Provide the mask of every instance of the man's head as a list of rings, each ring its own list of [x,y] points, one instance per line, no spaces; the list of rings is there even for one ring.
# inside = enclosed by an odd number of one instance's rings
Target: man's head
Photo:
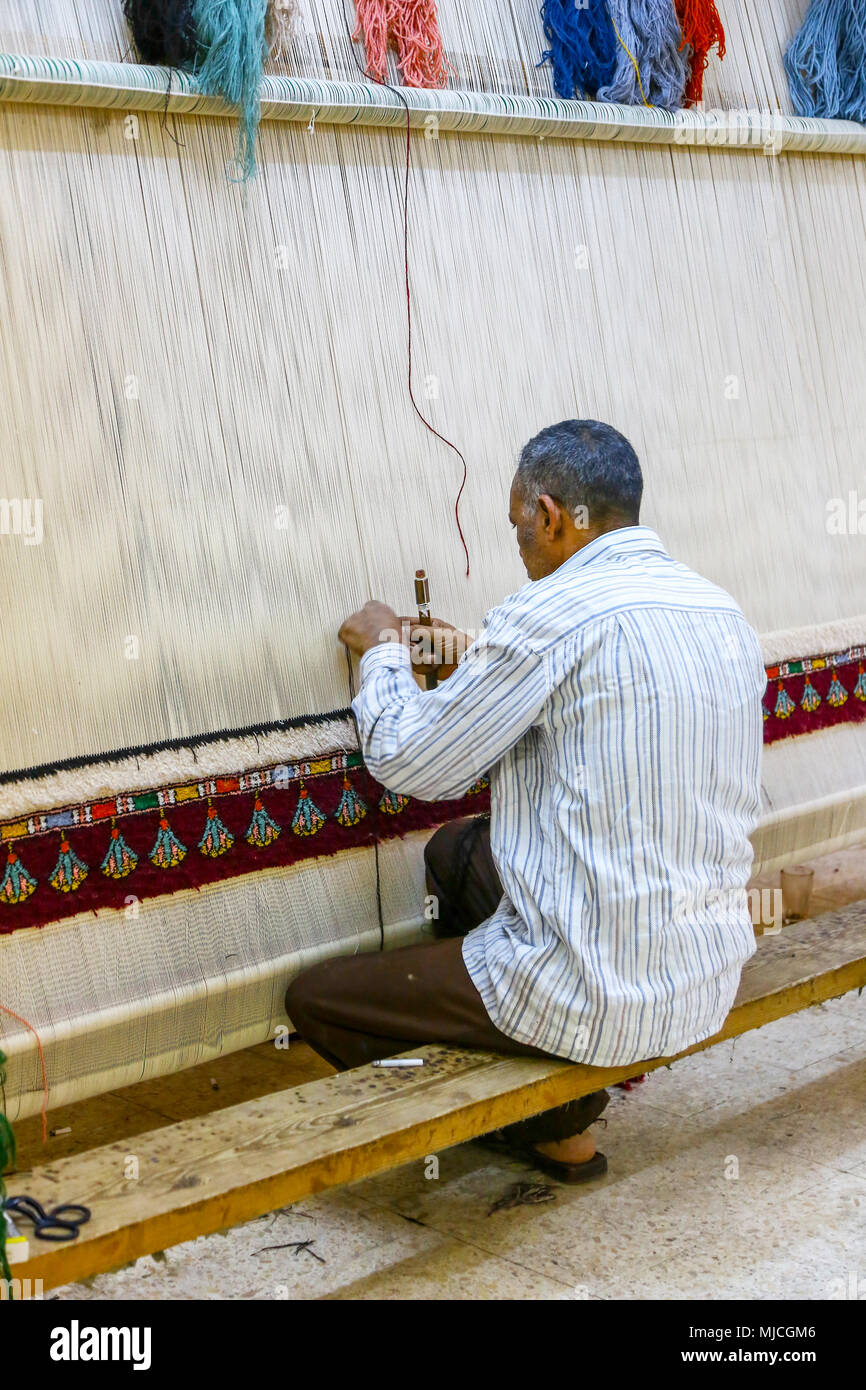
[[[520,553],[531,581],[552,573],[575,552],[606,531],[638,524],[643,484],[640,463],[630,443],[611,426],[592,420],[570,420],[544,429],[524,446],[510,492],[510,519],[516,530]]]

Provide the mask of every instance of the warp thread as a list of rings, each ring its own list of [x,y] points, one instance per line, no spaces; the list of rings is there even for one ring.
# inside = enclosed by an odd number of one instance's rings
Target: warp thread
[[[279,59],[289,46],[297,18],[297,0],[268,0],[265,25],[265,34],[269,56],[274,59]]]
[[[132,33],[135,48],[144,62],[181,68],[188,66],[194,61],[196,52],[196,38],[192,10],[192,0],[123,0],[123,12]]]
[[[672,110],[683,107],[690,69],[688,58],[682,47],[682,33],[673,0],[608,0],[610,15],[619,43],[613,79],[598,90],[598,100],[630,105],[641,104]]]
[[[682,30],[682,47],[691,49],[691,69],[685,95],[688,105],[702,101],[704,72],[708,66],[710,50],[717,45],[719,60],[724,59],[726,52],[725,31],[714,0],[677,0],[677,14]]]
[[[0,1004],[0,1010],[25,1026],[34,1036],[40,1063],[42,1090],[41,1121],[42,1125],[42,1143],[47,1142],[48,1135],[47,1118],[49,1091],[44,1051],[40,1036],[35,1027],[26,1019],[4,1005]],[[0,1081],[5,1081],[5,1077],[0,1077]]]
[[[0,1110],[0,1274],[6,1282],[6,1286],[11,1298],[12,1290],[12,1278],[6,1251],[7,1229],[4,1208],[6,1193],[3,1173],[14,1166],[16,1154],[15,1138],[9,1121],[4,1112]],[[0,1088],[5,1084],[5,1055],[0,1050]]]
[[[351,39],[356,42],[363,36],[367,58],[367,76],[383,82],[387,71],[387,53],[389,46],[396,49],[398,63],[405,85],[412,87],[442,88],[453,71],[444,54],[435,0],[356,0],[357,25]]]
[[[571,0],[544,0],[541,11],[545,35],[551,47],[542,55],[542,62],[550,61],[553,69],[553,83],[556,93],[564,99],[585,98],[594,99],[599,89],[612,81],[616,65],[617,43],[606,0],[588,0],[586,7],[576,7]]]
[[[801,116],[832,119],[839,118],[866,122],[866,0],[812,0],[801,28],[784,55],[794,110]]]
[[[374,808],[373,837],[375,888],[380,952],[385,950],[385,931],[382,898],[382,886],[379,847],[378,819],[379,815],[378,799],[368,795],[368,803]],[[345,646],[351,714],[355,727],[359,750],[363,746],[360,728],[353,708],[356,695],[356,691],[352,658],[349,648]],[[369,793],[370,776],[365,763],[365,769]]]
[[[260,88],[267,51],[266,28],[267,0],[193,0],[192,9],[198,46],[195,73],[202,91],[219,96],[240,111],[236,157],[241,179],[245,181],[255,174],[255,145],[260,116]]]
[[[413,386],[412,301],[409,261],[409,184],[411,169],[411,113],[408,101],[400,90],[374,74],[369,68],[365,71],[352,48],[352,57],[361,75],[392,92],[403,105],[406,116],[405,139],[405,157],[402,196],[403,232],[403,260],[407,331],[407,384],[409,398],[414,411],[427,430],[456,454],[462,466],[462,478],[455,501],[454,510],[456,526],[466,560],[466,577],[470,575],[470,555],[460,519],[460,503],[468,478],[468,465],[462,452],[455,444],[432,425],[417,403]],[[353,34],[350,30],[350,39],[356,42],[359,32],[357,28]]]

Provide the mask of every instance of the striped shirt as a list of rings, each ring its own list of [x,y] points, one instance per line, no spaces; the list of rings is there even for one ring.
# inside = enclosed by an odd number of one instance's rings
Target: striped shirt
[[[449,680],[433,692],[421,693],[412,676],[409,650],[398,643],[379,644],[362,657],[362,687],[354,705],[366,760],[374,776],[394,791],[430,800],[456,797],[483,773],[491,778],[491,848],[505,891],[498,909],[464,939],[464,962],[495,1026],[520,1041],[571,1060],[608,1066],[674,1053],[718,1031],[733,1003],[743,965],[756,949],[745,887],[753,858],[749,838],[760,807],[761,699],[767,681],[757,638],[731,596],[669,556],[655,532],[637,525],[608,532],[592,541],[549,576],[528,584],[488,614],[480,635]]]

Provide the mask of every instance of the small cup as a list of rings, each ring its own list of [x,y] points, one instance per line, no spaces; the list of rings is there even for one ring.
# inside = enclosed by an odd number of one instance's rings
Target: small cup
[[[808,914],[814,879],[814,870],[804,865],[797,865],[780,870],[783,913],[783,920],[786,925],[803,920]]]

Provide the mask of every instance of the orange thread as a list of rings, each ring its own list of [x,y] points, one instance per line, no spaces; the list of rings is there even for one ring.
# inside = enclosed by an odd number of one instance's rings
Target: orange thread
[[[709,60],[709,51],[717,45],[719,60],[724,59],[726,53],[724,28],[716,7],[715,0],[677,0],[677,15],[680,20],[683,38],[681,48],[688,45],[692,50],[690,77],[685,95],[687,104],[699,103],[703,97],[703,79]]]

